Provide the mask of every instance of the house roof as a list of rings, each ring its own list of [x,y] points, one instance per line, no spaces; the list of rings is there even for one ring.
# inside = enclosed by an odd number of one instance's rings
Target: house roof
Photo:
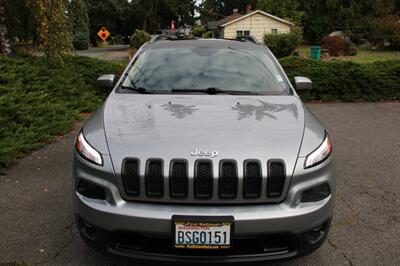
[[[291,26],[295,26],[295,24],[286,20],[280,18],[266,12],[260,10],[256,10],[254,11],[244,15],[241,15],[238,17],[225,22],[225,23],[219,25],[220,27],[224,27],[229,25],[246,18],[252,16],[256,14],[261,14],[268,17],[283,23]],[[226,19],[230,17],[232,17],[231,16],[224,18]]]
[[[211,29],[216,29],[222,25],[234,20],[235,20],[243,16],[245,16],[237,12],[229,16],[223,18],[217,21],[211,21],[207,23],[207,26]]]

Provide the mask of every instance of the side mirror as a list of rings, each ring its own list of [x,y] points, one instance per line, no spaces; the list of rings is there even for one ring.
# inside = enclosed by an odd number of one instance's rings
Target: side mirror
[[[296,90],[299,91],[307,90],[312,88],[312,82],[309,78],[303,77],[294,77],[294,85]]]
[[[97,79],[95,84],[97,88],[111,89],[114,87],[115,81],[115,75],[111,74],[106,74],[108,75],[102,75]]]

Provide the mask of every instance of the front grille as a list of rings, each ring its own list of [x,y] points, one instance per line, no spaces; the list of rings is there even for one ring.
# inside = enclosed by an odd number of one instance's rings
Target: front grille
[[[284,165],[282,161],[277,161],[273,160],[275,161],[270,161],[268,164],[268,169],[267,190],[267,197],[276,198],[280,197],[282,193],[284,185],[285,179],[285,174]]]
[[[243,194],[244,198],[257,198],[259,197],[261,193],[262,183],[262,178],[261,165],[259,161],[251,160],[247,160],[249,161],[245,161],[244,168],[243,192]]]
[[[277,203],[284,200],[288,182],[284,162],[280,160],[271,160],[264,162],[259,160],[251,159],[240,162],[233,160],[224,159],[219,161],[206,159],[200,159],[190,164],[187,159],[173,159],[167,163],[160,159],[151,159],[141,162],[137,159],[126,159],[123,164],[121,178],[121,191],[123,198],[127,200],[161,202],[166,202],[196,204],[231,204],[254,203]],[[141,167],[145,171],[140,171]]]
[[[171,198],[186,198],[188,194],[188,176],[187,161],[185,160],[173,160],[172,162],[171,160],[170,173],[169,180],[170,182],[169,186],[170,194]]]
[[[231,199],[236,197],[237,191],[237,185],[238,181],[237,170],[236,162],[232,160],[228,160],[230,161],[221,161],[220,166],[219,187],[219,197],[225,199]]]
[[[126,159],[123,165],[122,176],[123,181],[125,190],[125,193],[130,196],[138,196],[140,192],[140,185],[139,164],[139,160],[137,159]]]
[[[199,160],[197,161],[196,162],[195,170],[194,185],[194,193],[196,198],[202,199],[206,199],[211,198],[213,191],[213,173],[212,162],[208,160]]]
[[[163,196],[163,178],[164,180],[163,171],[163,164],[161,159],[151,159],[147,161],[146,174],[146,192],[147,196],[152,197],[154,197],[158,198]]]

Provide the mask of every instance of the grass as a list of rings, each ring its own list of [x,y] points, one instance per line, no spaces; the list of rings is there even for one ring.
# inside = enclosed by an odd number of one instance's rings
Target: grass
[[[109,73],[120,73],[125,65],[118,63],[108,62],[82,57],[70,57],[63,59],[63,62],[54,62],[44,57],[22,56],[13,56],[11,57],[0,57],[0,125],[0,169],[6,167],[17,158],[41,146],[56,136],[66,133],[80,117],[81,113],[95,111],[109,92],[97,90],[93,84],[99,75]]]
[[[344,56],[339,58],[340,60],[347,61],[351,61],[357,63],[371,63],[380,61],[393,60],[400,60],[400,51],[391,51],[387,50],[379,49],[374,50],[369,48],[363,47],[359,47],[358,50],[358,54],[355,56]],[[306,57],[310,57],[310,47],[312,46],[301,46],[296,49],[296,50],[300,52],[300,55]]]

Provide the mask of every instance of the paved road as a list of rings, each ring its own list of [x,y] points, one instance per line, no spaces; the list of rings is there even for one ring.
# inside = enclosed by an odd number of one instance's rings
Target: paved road
[[[400,256],[400,111],[400,104],[313,104],[309,107],[329,128],[334,138],[337,162],[337,200],[333,226],[327,242],[315,253],[305,258],[283,264],[284,266],[295,265],[398,265]],[[56,143],[50,145],[21,160],[10,169],[0,176],[0,263],[24,262],[30,264],[67,264],[106,265],[129,264],[129,261],[123,261],[104,255],[98,254],[87,247],[79,238],[74,223],[72,205],[71,152],[74,132],[62,138]]]
[[[77,51],[76,52],[78,55],[101,59],[105,60],[116,61],[128,62],[129,60],[129,54],[131,50],[130,50],[129,46],[123,45],[114,45],[109,47],[101,48],[91,48],[87,50]]]

